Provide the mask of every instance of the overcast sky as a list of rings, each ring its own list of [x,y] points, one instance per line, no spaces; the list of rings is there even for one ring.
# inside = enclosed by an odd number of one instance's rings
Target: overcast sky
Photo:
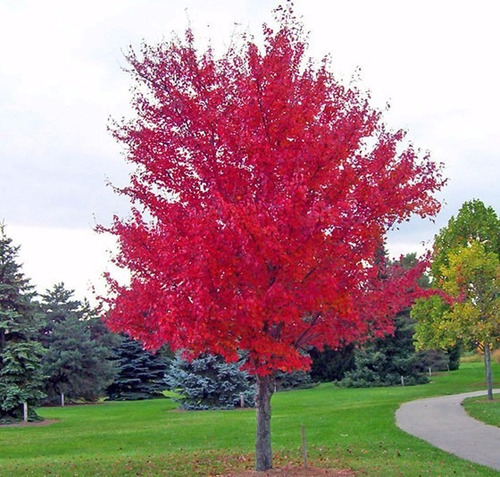
[[[90,297],[89,284],[100,286],[100,276],[108,267],[108,254],[113,242],[92,232],[96,222],[108,224],[113,214],[127,215],[126,205],[105,185],[108,179],[119,186],[126,183],[128,172],[119,148],[107,131],[108,118],[128,115],[130,77],[121,70],[125,65],[123,53],[131,45],[139,45],[142,39],[153,44],[171,36],[172,31],[183,32],[189,21],[198,37],[205,41],[210,38],[216,49],[225,48],[235,27],[260,35],[262,21],[271,21],[271,11],[279,2],[268,0],[43,0],[0,0],[0,45],[2,70],[0,77],[0,218],[7,226],[7,233],[19,246],[23,270],[41,292],[62,280],[81,297]],[[310,55],[318,57],[331,53],[335,75],[347,81],[360,66],[363,87],[370,89],[375,106],[383,107],[389,100],[391,108],[385,119],[395,128],[405,127],[416,146],[430,151],[435,160],[444,163],[449,183],[439,196],[445,203],[435,223],[417,219],[390,237],[389,246],[392,255],[420,250],[422,242],[429,242],[466,199],[479,198],[500,212],[499,164],[500,138],[500,83],[498,9],[496,0],[461,1],[437,0],[295,0],[296,9],[310,34]]]

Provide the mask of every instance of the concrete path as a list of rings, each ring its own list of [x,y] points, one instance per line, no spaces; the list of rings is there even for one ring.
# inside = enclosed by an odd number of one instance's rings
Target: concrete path
[[[500,428],[484,424],[470,417],[465,411],[461,404],[463,400],[469,397],[486,395],[486,391],[480,391],[436,398],[421,399],[403,404],[396,413],[396,422],[399,428],[412,435],[425,440],[437,447],[467,460],[491,467],[500,471]],[[499,390],[493,390],[498,394]]]

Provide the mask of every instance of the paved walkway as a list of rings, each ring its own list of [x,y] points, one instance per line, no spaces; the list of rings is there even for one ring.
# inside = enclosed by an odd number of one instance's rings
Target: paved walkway
[[[396,423],[401,429],[410,434],[423,439],[437,447],[460,457],[492,468],[500,471],[500,428],[484,424],[470,417],[465,411],[461,404],[463,400],[469,397],[486,395],[486,391],[480,391],[436,398],[421,399],[403,404],[396,413]],[[499,393],[499,389],[493,391]]]

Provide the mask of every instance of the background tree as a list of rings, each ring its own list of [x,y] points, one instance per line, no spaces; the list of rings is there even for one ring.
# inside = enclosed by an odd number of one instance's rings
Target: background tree
[[[419,361],[413,341],[415,322],[409,315],[409,309],[395,317],[395,333],[374,340],[364,344],[362,348],[355,350],[355,365],[353,370],[346,372],[341,384],[347,387],[365,387],[401,385],[403,379],[404,385],[414,385],[428,382],[427,376],[422,373],[422,366],[419,366]]]
[[[476,198],[463,204],[456,217],[451,217],[448,223],[435,238],[431,272],[432,284],[434,288],[443,291],[458,286],[448,274],[452,272],[449,267],[451,256],[457,261],[457,254],[472,244],[477,243],[468,253],[462,253],[463,257],[468,257],[469,265],[475,264],[480,267],[485,266],[481,262],[493,260],[493,255],[500,259],[500,221],[493,208],[485,206],[483,202]],[[419,300],[412,311],[412,316],[418,320],[415,334],[418,349],[454,346],[456,350],[461,343],[466,347],[481,345],[474,327],[469,328],[469,334],[465,332],[468,327],[462,327],[463,321],[469,319],[464,316],[460,317],[457,313],[461,306],[460,302],[465,295],[458,296],[453,293],[446,299],[436,296]],[[489,347],[485,352],[485,361],[489,360]],[[471,280],[475,280],[476,272],[468,268],[472,272]],[[474,253],[480,254],[475,259],[469,254]],[[478,250],[478,244],[482,245],[482,251]],[[452,318],[456,320],[455,324],[449,322]],[[487,254],[489,258],[480,256]],[[451,302],[458,302],[454,306]],[[460,325],[461,331],[457,330]],[[486,365],[487,371],[490,366]],[[493,344],[490,338],[489,343]]]
[[[445,304],[442,298],[435,296],[432,301],[417,302],[412,314],[422,323],[416,336],[418,343],[425,345],[434,339],[434,344],[454,344],[457,340],[483,347],[484,353],[488,399],[493,400],[493,383],[490,353],[492,345],[500,339],[500,260],[496,253],[489,251],[483,243],[474,240],[466,246],[457,248],[447,254],[447,265],[442,265],[439,272],[441,278],[440,285],[443,290],[454,299],[453,304]]]
[[[422,373],[428,372],[428,368],[441,369],[447,369],[449,364],[449,356],[439,349],[417,352],[413,343],[416,323],[414,319],[410,317],[410,308],[403,310],[396,316],[394,332],[359,345],[354,352],[354,368],[346,373],[341,385],[352,387],[392,386],[401,384],[412,385],[428,382],[428,377]],[[416,253],[410,253],[400,258],[392,264],[405,270],[411,270],[417,263]],[[429,276],[425,273],[418,280],[419,287],[427,290],[430,286]],[[390,265],[385,267],[382,275],[386,280],[394,270]],[[384,250],[381,250],[381,258],[383,263],[386,255]]]
[[[42,361],[44,373],[47,377],[45,390],[47,395],[47,401],[51,403],[82,400],[87,401],[95,401],[105,395],[105,391],[115,372],[113,365],[110,360],[111,350],[106,344],[92,337],[92,323],[101,319],[92,311],[88,303],[83,303],[73,298],[74,291],[66,289],[63,283],[59,283],[42,295],[41,308],[45,321],[39,338],[46,350]]]
[[[114,126],[115,137],[127,147],[128,160],[136,166],[130,185],[120,191],[134,202],[130,219],[116,218],[108,230],[120,240],[116,264],[131,271],[130,285],[122,286],[110,278],[108,325],[115,331],[124,331],[153,350],[168,342],[172,350],[182,350],[191,357],[207,352],[236,363],[241,350],[246,354],[245,369],[256,376],[257,437],[256,442],[256,469],[265,470],[272,466],[270,431],[271,402],[275,372],[305,369],[311,364],[306,351],[311,346],[336,348],[341,344],[362,340],[365,334],[382,334],[392,329],[391,319],[406,303],[407,294],[398,293],[413,276],[409,273],[381,282],[375,256],[387,230],[415,213],[424,216],[435,214],[439,206],[432,194],[443,185],[437,165],[404,141],[404,131],[389,131],[382,121],[380,112],[370,107],[367,95],[336,82],[326,60],[320,63],[305,58],[306,40],[301,26],[288,6],[277,10],[277,30],[264,26],[264,46],[261,50],[249,37],[234,38],[226,53],[217,58],[210,49],[198,53],[192,32],[156,46],[143,45],[140,52],[127,55],[137,87],[133,101],[137,119]]]
[[[342,346],[334,350],[327,346],[321,351],[312,347],[309,353],[312,359],[310,375],[313,382],[325,382],[338,381],[342,379],[347,371],[351,370],[355,367],[354,354],[355,346],[353,342],[348,345]]]
[[[59,323],[64,323],[69,316],[73,316],[82,317],[81,309],[82,305],[80,301],[73,298],[74,290],[67,290],[63,282],[54,285],[52,289],[47,289],[45,294],[41,295],[42,302],[41,307],[43,315],[43,326],[40,330],[38,339],[44,346],[48,345],[54,326]]]
[[[36,303],[33,301],[34,295],[32,287],[22,273],[21,266],[17,260],[19,247],[14,246],[11,239],[7,237],[4,225],[0,225],[0,422],[22,419],[24,414],[23,403],[27,403],[29,407],[31,420],[38,418],[31,406],[36,406],[43,397],[43,375],[41,371],[41,359],[44,348],[32,339],[39,326]]]
[[[303,389],[312,387],[316,384],[312,382],[311,376],[309,371],[296,370],[298,371],[286,372],[278,371],[275,375],[275,391],[280,391],[296,389]]]
[[[126,336],[122,336],[118,345],[114,347],[113,352],[114,355],[113,360],[117,371],[112,382],[107,389],[107,393],[110,399],[115,400],[134,400],[164,397],[163,392],[166,388],[165,383],[165,376],[170,360],[165,354],[160,351],[154,354],[146,350],[144,350],[140,342],[131,339]]]
[[[463,203],[456,217],[452,216],[448,222],[447,226],[441,229],[434,241],[434,250],[431,271],[431,275],[435,283],[439,281],[442,267],[448,265],[448,256],[449,252],[460,247],[464,247],[472,240],[478,240],[484,244],[486,251],[493,252],[500,255],[500,220],[492,207],[488,207],[481,201],[476,199]]]
[[[436,349],[431,349],[419,350],[416,354],[416,361],[415,366],[418,372],[429,372],[430,374],[434,371],[450,371],[459,369],[460,365],[460,351],[461,345],[458,343],[445,351],[438,348]]]
[[[181,396],[177,399],[181,404],[181,408],[189,410],[230,409],[240,406],[241,394],[243,395],[245,407],[254,407],[255,389],[255,384],[248,373],[240,369],[242,362],[226,363],[220,356],[204,355],[188,362],[178,354],[170,366],[165,381],[168,389],[178,392]]]

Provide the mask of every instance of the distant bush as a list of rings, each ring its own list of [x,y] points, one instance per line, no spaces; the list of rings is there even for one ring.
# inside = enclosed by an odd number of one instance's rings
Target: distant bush
[[[378,375],[371,372],[361,375],[357,373],[353,376],[347,375],[343,380],[338,383],[341,387],[362,388],[395,386],[404,384],[406,386],[410,386],[420,384],[425,384],[429,382],[428,378],[424,374],[413,376],[403,376],[393,373],[389,373],[383,376]]]
[[[447,352],[449,359],[449,370],[453,371],[454,370],[458,370],[460,365],[460,358],[463,351],[463,344],[461,343],[457,343],[456,345],[451,348],[448,349]]]
[[[281,372],[277,373],[275,381],[277,391],[285,390],[298,389],[303,389],[310,388],[316,385],[312,380],[309,372],[301,371],[293,371],[295,372],[287,373]]]
[[[443,351],[439,350],[431,350],[420,351],[416,353],[415,358],[415,368],[418,372],[427,373],[429,369],[433,372],[442,371],[448,371],[450,368],[450,358],[449,354]]]

